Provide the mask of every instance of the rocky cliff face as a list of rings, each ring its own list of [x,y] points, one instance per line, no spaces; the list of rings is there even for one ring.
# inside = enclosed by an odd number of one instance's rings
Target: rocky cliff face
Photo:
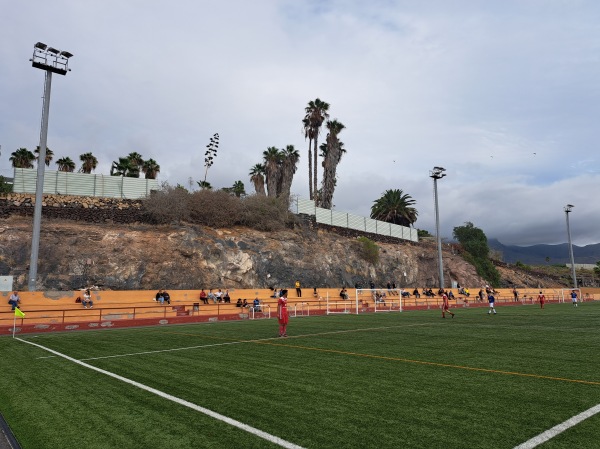
[[[105,289],[171,289],[292,287],[296,279],[300,280],[304,288],[354,286],[357,282],[365,286],[372,280],[378,287],[394,281],[399,287],[437,286],[437,256],[435,243],[377,243],[380,249],[379,261],[375,266],[362,258],[360,242],[304,223],[292,229],[268,233],[242,228],[214,229],[189,225],[156,226],[145,224],[101,224],[52,219],[44,219],[41,234],[38,290],[71,290],[87,285],[98,285]],[[31,239],[31,218],[14,215],[0,222],[0,275],[14,275],[17,289],[26,289]],[[484,281],[478,277],[474,269],[459,256],[444,252],[444,268],[446,284],[453,280],[468,286],[480,286]]]

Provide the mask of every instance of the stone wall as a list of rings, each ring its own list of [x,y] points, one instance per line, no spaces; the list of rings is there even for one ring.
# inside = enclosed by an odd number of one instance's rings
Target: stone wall
[[[142,201],[111,198],[89,197],[66,195],[43,195],[42,216],[46,218],[55,218],[98,223],[104,222],[125,223],[143,222],[148,223],[153,222],[144,210]],[[35,194],[10,193],[0,196],[0,218],[7,218],[12,215],[33,216],[35,201]]]

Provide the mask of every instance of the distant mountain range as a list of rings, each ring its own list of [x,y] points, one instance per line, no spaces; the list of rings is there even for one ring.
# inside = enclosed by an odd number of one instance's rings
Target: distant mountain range
[[[518,246],[504,245],[496,239],[489,239],[488,244],[491,249],[502,253],[502,260],[507,263],[514,263],[518,261],[528,265],[563,264],[570,263],[569,249],[567,243],[552,245],[543,244],[530,246]],[[573,245],[574,260],[576,264],[596,264],[600,259],[600,244],[593,244],[581,247]]]

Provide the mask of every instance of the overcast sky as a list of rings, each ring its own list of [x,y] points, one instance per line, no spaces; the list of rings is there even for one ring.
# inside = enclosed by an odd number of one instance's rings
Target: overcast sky
[[[582,245],[600,242],[598,123],[600,108],[600,2],[593,0],[413,1],[191,0],[165,1],[143,0],[28,0],[3,3],[0,16],[0,175],[12,176],[9,154],[23,146],[33,151],[39,142],[44,73],[30,66],[33,45],[39,41],[74,54],[67,77],[53,76],[48,144],[57,158],[68,156],[80,166],[79,155],[90,151],[100,160],[96,173],[108,174],[113,160],[135,151],[160,163],[159,180],[186,186],[204,178],[204,150],[214,132],[220,133],[220,149],[207,179],[215,188],[228,187],[242,179],[248,192],[254,191],[247,174],[269,146],[294,145],[301,155],[291,192],[308,199],[307,148],[301,124],[307,102],[318,97],[330,103],[330,114],[347,127],[340,135],[347,151],[338,167],[338,182],[334,197],[335,210],[368,216],[373,202],[388,189],[401,189],[415,200],[419,215],[415,227],[435,233],[433,183],[428,172],[435,166],[445,167],[448,175],[438,183],[441,235],[451,239],[453,228],[469,221],[503,243],[521,245],[564,243],[567,239],[564,205],[575,204],[570,220],[573,244]]]

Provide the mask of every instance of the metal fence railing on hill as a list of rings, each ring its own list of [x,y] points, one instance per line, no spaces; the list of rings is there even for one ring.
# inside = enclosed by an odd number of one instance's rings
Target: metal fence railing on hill
[[[417,229],[406,227],[361,216],[317,207],[314,201],[300,198],[297,198],[292,201],[291,207],[292,211],[298,214],[305,214],[314,216],[318,223],[347,228],[380,235],[390,236],[415,242],[418,242]]]
[[[148,196],[152,190],[159,190],[159,184],[157,180],[153,179],[134,178],[119,176],[109,176],[97,174],[73,173],[49,170],[45,172],[43,194],[55,194],[85,196],[131,199],[138,199]],[[37,169],[14,168],[13,193],[36,193]]]

